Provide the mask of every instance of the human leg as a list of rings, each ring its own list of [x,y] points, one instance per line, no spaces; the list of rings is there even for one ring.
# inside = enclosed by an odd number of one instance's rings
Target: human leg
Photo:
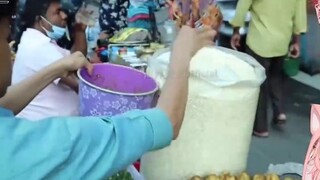
[[[283,68],[284,58],[283,56],[281,57],[276,57],[271,59],[269,79],[270,79],[270,85],[269,89],[271,100],[273,112],[273,122],[277,124],[281,124],[285,123],[286,118],[284,108],[284,98],[283,93],[284,89],[284,85],[286,77]]]
[[[262,84],[260,87],[260,90],[258,102],[254,127],[253,131],[255,136],[256,135],[262,137],[268,136],[268,121],[267,117],[268,103],[268,90],[269,82],[268,78],[270,63],[270,59],[261,57],[255,53],[248,47],[246,49],[247,54],[251,55],[254,58],[264,67],[266,72],[267,78]]]

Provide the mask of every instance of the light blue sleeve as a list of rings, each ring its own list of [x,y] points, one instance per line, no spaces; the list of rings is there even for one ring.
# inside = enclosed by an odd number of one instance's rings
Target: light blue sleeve
[[[53,118],[36,122],[34,122],[8,117],[1,118],[0,125],[0,176],[5,179],[103,179],[119,171],[124,169],[138,159],[148,151],[162,148],[169,145],[173,137],[173,128],[166,114],[161,109],[152,109],[148,110],[138,110],[130,112],[110,118],[96,117]]]

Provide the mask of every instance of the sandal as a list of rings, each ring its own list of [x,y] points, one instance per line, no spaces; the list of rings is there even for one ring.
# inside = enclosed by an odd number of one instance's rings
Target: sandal
[[[282,125],[286,123],[286,119],[287,119],[285,114],[280,114],[278,117],[273,119],[273,124],[280,125]]]
[[[264,132],[261,132],[253,131],[253,135],[258,137],[265,138],[269,136],[269,132],[268,131]]]

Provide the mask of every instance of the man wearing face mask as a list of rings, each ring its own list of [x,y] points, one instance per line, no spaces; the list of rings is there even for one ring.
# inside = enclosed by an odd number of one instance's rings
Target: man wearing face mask
[[[67,16],[61,8],[60,0],[26,0],[23,12],[21,16],[21,20],[22,24],[21,33],[17,35],[17,50],[15,62],[13,68],[12,83],[16,84],[52,63],[70,54],[70,51],[62,48],[57,45],[56,41],[63,37],[66,33],[66,22]],[[77,93],[78,89],[78,80],[75,75],[69,77],[57,79],[40,93],[18,116],[21,117],[36,120],[53,116],[71,116],[78,115],[79,102]],[[85,27],[81,24],[76,23],[74,27],[75,31],[73,34],[76,37],[71,52],[80,51],[86,54],[87,47],[86,46]]]

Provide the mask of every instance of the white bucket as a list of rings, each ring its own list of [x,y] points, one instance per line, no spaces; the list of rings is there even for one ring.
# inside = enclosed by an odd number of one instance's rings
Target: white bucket
[[[188,179],[195,175],[205,176],[213,173],[218,174],[225,172],[229,172],[233,174],[240,173],[246,169],[247,157],[248,155],[260,86],[265,79],[265,70],[257,61],[250,56],[239,52],[224,48],[218,47],[209,47],[199,51],[191,61],[190,69],[191,75],[189,79],[189,92],[187,105],[184,122],[178,138],[169,147],[146,154],[141,161],[141,171],[144,177],[148,180],[179,180]],[[155,79],[161,88],[167,75],[170,53],[167,49],[166,50],[156,53],[149,63],[147,73]],[[225,56],[215,63],[215,67],[209,67],[201,65],[201,59],[209,59],[204,56],[204,52],[211,52],[210,58],[217,58],[214,54],[219,53]],[[230,67],[226,66],[223,61],[230,57],[241,62],[244,66]],[[251,69],[244,73],[244,67]],[[252,77],[248,78],[250,72]]]

